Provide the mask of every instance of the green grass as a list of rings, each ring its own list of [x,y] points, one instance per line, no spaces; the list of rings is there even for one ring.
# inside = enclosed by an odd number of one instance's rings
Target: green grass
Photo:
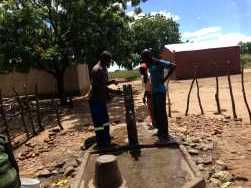
[[[242,55],[241,56],[241,63],[244,63],[245,68],[251,68],[251,54],[244,54]]]
[[[128,70],[125,70],[121,71],[117,71],[109,73],[110,78],[113,79],[119,78],[120,79],[125,79],[129,81],[131,81],[136,80],[140,78],[140,75],[138,71],[137,70],[133,70],[127,71]]]

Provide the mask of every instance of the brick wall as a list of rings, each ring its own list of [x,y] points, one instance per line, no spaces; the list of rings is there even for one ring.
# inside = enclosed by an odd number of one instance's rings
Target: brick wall
[[[195,70],[196,66],[198,70],[198,77],[209,77],[217,75],[221,76],[227,74],[227,61],[229,60],[231,63],[231,70],[230,68],[232,74],[236,74],[240,73],[240,47],[236,46],[237,47],[231,47],[211,49],[191,51],[176,52],[172,55],[169,50],[162,51],[162,57],[165,59],[174,61],[177,65],[176,70],[176,79],[188,79],[193,77]],[[217,69],[214,64],[214,63],[216,63]]]

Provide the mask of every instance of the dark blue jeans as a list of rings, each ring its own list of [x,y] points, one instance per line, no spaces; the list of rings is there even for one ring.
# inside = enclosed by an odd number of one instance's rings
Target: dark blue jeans
[[[92,118],[96,135],[96,141],[98,146],[101,147],[109,145],[111,139],[109,129],[109,117],[108,115],[106,103],[101,101],[90,100],[89,102],[91,113]]]
[[[152,96],[152,102],[153,120],[153,124],[158,130],[158,136],[161,137],[167,137],[168,135],[168,122],[166,110],[166,93],[153,93]]]

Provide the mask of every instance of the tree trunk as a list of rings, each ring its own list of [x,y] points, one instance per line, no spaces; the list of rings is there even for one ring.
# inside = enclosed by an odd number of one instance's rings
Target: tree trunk
[[[195,77],[194,77],[191,84],[188,95],[187,100],[187,105],[185,115],[186,117],[188,114],[190,101],[190,97],[194,82],[195,82]]]
[[[246,107],[248,111],[250,122],[251,125],[251,111],[247,100],[245,87],[244,82],[244,67],[242,66],[241,78],[242,90],[244,100]]]
[[[66,104],[65,90],[64,85],[64,72],[59,72],[59,74],[58,72],[56,76],[57,86],[57,90],[58,96],[60,100],[61,104],[62,105]]]
[[[227,78],[228,76],[228,81],[230,94],[232,106],[233,114],[234,119],[237,119],[236,109],[235,104],[233,92],[231,81],[231,78],[230,73],[231,75],[230,69],[230,65],[231,67],[230,61],[227,62],[228,68],[228,74]]]

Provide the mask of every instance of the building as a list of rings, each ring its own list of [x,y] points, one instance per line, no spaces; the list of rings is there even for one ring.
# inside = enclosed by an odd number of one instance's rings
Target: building
[[[241,72],[240,61],[240,46],[236,45],[222,45],[211,43],[184,43],[180,44],[176,44],[166,45],[165,48],[160,55],[162,60],[164,59],[175,63],[177,67],[172,79],[188,79],[193,78],[196,70],[198,77],[211,77],[217,75],[222,76],[227,74],[228,70],[228,66],[227,62],[230,62],[230,70],[231,74],[238,74]]]
[[[56,81],[54,77],[50,74],[42,70],[35,69],[31,69],[29,73],[24,73],[14,72],[7,74],[0,74],[0,88],[4,97],[10,97],[14,95],[13,88],[20,94],[23,95],[24,93],[24,85],[26,85],[26,92],[30,94],[34,93],[34,89],[36,84],[38,87],[38,91],[39,95],[54,95],[56,92]],[[80,94],[84,95],[89,92],[90,86],[90,81],[89,76],[88,65],[82,64],[72,66],[67,69],[64,76],[64,84],[66,93],[70,95],[80,95]]]

